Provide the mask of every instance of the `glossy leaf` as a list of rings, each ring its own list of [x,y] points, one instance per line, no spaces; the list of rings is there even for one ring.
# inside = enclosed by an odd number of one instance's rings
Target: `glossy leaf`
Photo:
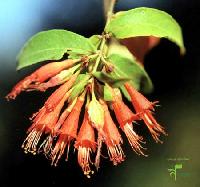
[[[121,56],[117,54],[114,54],[110,56],[109,59],[114,65],[114,70],[118,76],[122,77],[126,77],[130,79],[130,83],[138,90],[140,90],[146,93],[148,93],[152,91],[153,87],[152,83],[148,75],[144,69],[140,64],[135,61],[131,60],[127,58],[121,57]]]
[[[93,76],[97,78],[100,81],[106,83],[110,85],[112,85],[112,87],[118,87],[125,83],[126,82],[130,80],[129,76],[128,78],[124,73],[124,75],[116,73],[117,71],[114,70],[113,72],[109,73],[97,71],[98,72],[93,73]]]
[[[129,51],[133,54],[137,61],[143,65],[144,63],[144,59],[146,54],[155,46],[160,42],[160,38],[151,36],[143,36],[139,37],[136,37],[121,39],[120,42],[127,47]]]
[[[96,47],[96,50],[98,48],[101,42],[101,35],[94,35],[89,38],[89,39],[92,44]]]
[[[152,91],[153,87],[152,83],[150,79],[143,66],[137,62],[136,58],[135,58],[125,46],[118,44],[120,43],[115,40],[112,40],[111,43],[110,47],[109,45],[108,57],[108,61],[112,63],[114,66],[114,73],[121,77],[129,79],[131,84],[137,89],[142,91],[146,93],[150,93]]]
[[[113,66],[113,71],[109,73],[107,73],[104,71],[98,71],[92,74],[97,78],[97,79],[101,81],[110,85],[110,86],[120,88],[124,93],[127,97],[129,100],[129,98],[126,92],[123,88],[123,84],[128,81],[138,90],[140,90],[146,93],[150,93],[152,91],[153,87],[152,83],[146,72],[141,64],[139,64],[133,56],[125,46],[119,44],[116,40],[112,39],[109,48],[108,52],[108,56],[106,60],[109,64]]]
[[[182,32],[180,27],[178,23],[170,15],[163,11],[157,10],[157,9],[141,7],[142,8],[136,8],[128,11],[120,12],[116,13],[113,17],[109,24],[107,26],[105,30],[109,33],[112,33],[116,38],[121,39],[133,37],[144,36],[153,36],[161,38],[166,38],[173,42],[175,42],[180,48],[182,53],[186,52],[185,51],[184,45],[183,43]]]
[[[55,30],[44,31],[37,34],[30,38],[24,46],[18,56],[18,61],[19,61],[17,69],[21,69],[22,68],[42,61],[51,60],[58,60],[62,58],[64,54],[68,52],[69,51],[73,52],[73,54],[77,53],[78,54],[90,54],[94,52],[95,51],[95,47],[91,44],[90,40],[82,36],[72,32],[64,30],[59,30],[55,29]]]

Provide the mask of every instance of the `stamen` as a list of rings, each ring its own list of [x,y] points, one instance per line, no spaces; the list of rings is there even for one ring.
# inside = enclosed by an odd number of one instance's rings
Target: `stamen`
[[[163,143],[159,138],[160,134],[158,133],[161,133],[165,135],[167,135],[167,134],[162,126],[157,123],[157,122],[152,115],[150,111],[145,111],[142,115],[142,117],[150,132],[153,138],[156,142],[156,143],[161,142],[159,143]]]
[[[150,125],[154,124],[153,123],[150,119],[146,113],[144,113],[144,116],[146,120],[147,120]]]
[[[58,140],[51,154],[51,160],[52,160],[51,164],[55,166],[57,166],[57,164],[61,157],[64,153],[64,152],[67,144],[68,146],[66,160],[68,159],[69,148],[70,146],[71,137],[70,137],[66,135],[61,135]]]
[[[57,144],[52,153],[52,158],[51,156],[52,162],[51,164],[55,166],[57,166],[57,164],[59,160],[64,153],[65,147],[66,147],[66,143],[64,141],[62,142],[58,145]]]
[[[89,178],[90,178],[90,174],[92,174],[95,172],[90,169],[90,167],[91,160],[90,159],[90,153],[92,152],[91,148],[83,147],[84,146],[79,146],[78,149],[78,162],[82,169],[84,173],[84,175],[85,175]]]
[[[108,146],[108,154],[110,159],[113,163],[113,165],[116,165],[122,162],[123,160],[124,162],[125,155],[122,149],[120,144],[117,145],[116,143],[114,146]]]
[[[102,146],[103,138],[100,133],[98,133],[97,148],[97,153],[95,159],[95,166],[98,171],[100,163],[101,150]]]
[[[29,134],[25,140],[24,141],[21,147],[23,148],[25,153],[28,153],[29,152],[35,155],[37,150],[37,145],[41,137],[42,133],[42,131],[38,131],[35,129],[33,129]]]
[[[37,152],[39,153],[43,152],[45,156],[49,159],[51,156],[52,148],[53,138],[54,138],[51,134],[47,136],[47,137],[40,146]]]
[[[142,149],[146,149],[143,147],[142,147],[140,143],[146,143],[142,141],[143,139],[143,138],[139,136],[135,133],[133,129],[132,124],[127,123],[126,125],[125,123],[123,130],[124,128],[124,133],[125,133],[132,148],[135,153],[139,155],[148,156],[144,154]]]

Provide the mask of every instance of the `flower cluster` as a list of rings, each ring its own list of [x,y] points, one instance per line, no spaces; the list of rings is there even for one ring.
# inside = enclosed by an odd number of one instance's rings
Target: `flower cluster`
[[[80,74],[83,67],[87,64],[83,59],[77,60],[72,60],[68,59],[61,62],[52,62],[43,66],[17,84],[7,96],[7,99],[13,99],[23,91],[28,91],[33,90],[44,91],[50,87],[58,86],[54,93],[49,97],[42,108],[31,117],[32,124],[27,132],[27,136],[22,145],[25,153],[29,152],[33,154],[42,153],[51,160],[51,164],[56,166],[58,162],[63,156],[68,160],[68,154],[73,142],[75,150],[77,150],[77,160],[85,175],[89,177],[94,171],[90,168],[96,166],[97,170],[100,163],[101,149],[104,143],[105,143],[110,161],[115,165],[124,161],[125,157],[122,147],[123,141],[116,124],[117,122],[126,136],[134,152],[140,155],[146,156],[142,145],[144,142],[143,137],[139,136],[134,130],[134,121],[143,120],[156,142],[161,142],[159,139],[160,134],[166,134],[162,126],[157,123],[152,114],[154,107],[157,102],[150,102],[132,86],[127,81],[124,85],[131,98],[132,103],[136,113],[133,112],[123,101],[120,93],[111,87],[112,98],[112,102],[106,102],[98,91],[97,86],[98,82],[91,76],[83,88],[78,91],[75,97],[70,97],[76,85],[77,78]],[[79,120],[82,110],[84,110],[84,115],[83,120]],[[111,113],[115,114],[116,122],[111,118]]]

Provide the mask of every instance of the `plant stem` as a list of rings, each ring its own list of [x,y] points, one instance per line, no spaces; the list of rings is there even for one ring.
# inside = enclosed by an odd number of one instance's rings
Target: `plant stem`
[[[96,71],[101,59],[104,47],[106,42],[106,38],[103,36],[100,47],[99,52],[99,56],[97,58],[94,66],[92,72],[93,73]]]
[[[114,6],[116,2],[116,0],[104,0],[104,10],[106,19],[106,23],[105,27],[107,26],[111,19],[113,12]],[[107,39],[105,35],[103,34],[102,33],[102,38],[101,43],[99,49],[99,55],[96,60],[95,64],[92,70],[92,73],[94,73],[97,69],[103,55],[104,47],[106,43],[106,39]]]
[[[105,28],[107,26],[110,21],[113,14],[114,7],[116,2],[116,0],[104,0],[104,12],[106,19],[106,23]]]

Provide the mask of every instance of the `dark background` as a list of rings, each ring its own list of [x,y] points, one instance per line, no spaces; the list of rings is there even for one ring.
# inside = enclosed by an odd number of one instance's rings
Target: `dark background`
[[[200,4],[198,0],[170,0],[166,1],[154,0],[119,0],[116,7],[116,11],[129,9],[140,6],[145,6],[157,8],[168,12],[178,21],[183,30],[184,39],[187,53],[184,57],[180,57],[178,49],[174,44],[164,40],[148,54],[145,60],[145,66],[154,83],[155,90],[152,94],[148,96],[151,100],[160,100],[161,107],[157,108],[156,117],[166,128],[169,135],[167,138],[163,138],[164,144],[162,145],[154,143],[149,134],[145,130],[149,157],[147,158],[139,157],[133,153],[126,141],[124,147],[127,158],[125,162],[116,167],[106,160],[102,158],[101,168],[91,179],[87,179],[83,175],[76,161],[76,154],[71,153],[69,162],[61,161],[58,167],[53,168],[45,157],[41,155],[38,156],[26,155],[20,147],[25,137],[26,131],[30,124],[28,119],[32,113],[38,110],[42,105],[49,94],[49,92],[43,94],[37,93],[23,93],[14,101],[10,102],[6,102],[4,97],[16,82],[33,70],[32,67],[23,70],[19,72],[15,72],[16,62],[16,56],[22,46],[28,38],[39,31],[57,28],[70,30],[86,36],[94,34],[100,33],[104,25],[102,4],[101,0],[59,0],[55,1],[51,0],[36,0],[32,1],[24,0],[7,0],[5,1],[0,1],[0,186],[43,186],[88,186],[143,187],[172,187],[170,186],[196,187],[200,186],[200,178],[199,180],[200,166],[199,158],[200,150],[199,142],[200,124],[200,67],[199,63],[200,57],[199,37],[200,29]],[[176,163],[181,163],[183,168],[177,171],[177,182],[170,177],[167,169],[173,168]],[[180,161],[168,161],[175,158]]]

